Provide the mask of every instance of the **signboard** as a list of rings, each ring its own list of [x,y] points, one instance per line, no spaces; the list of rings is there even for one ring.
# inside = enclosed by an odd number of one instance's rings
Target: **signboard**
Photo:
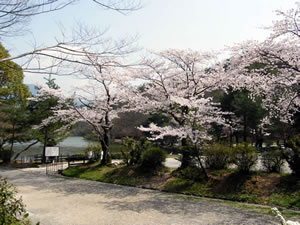
[[[94,151],[88,151],[87,156],[88,154],[88,159],[92,159],[94,155],[93,152]]]
[[[45,152],[46,157],[52,157],[59,156],[59,147],[46,147],[46,154]]]

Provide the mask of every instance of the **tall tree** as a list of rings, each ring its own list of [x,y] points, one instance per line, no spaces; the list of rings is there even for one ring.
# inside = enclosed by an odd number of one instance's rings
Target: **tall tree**
[[[35,139],[44,144],[43,145],[42,158],[42,162],[45,163],[46,161],[46,154],[45,156],[47,146],[54,146],[68,136],[68,132],[66,130],[62,129],[64,125],[63,121],[58,120],[56,121],[52,121],[46,124],[43,121],[53,116],[55,108],[60,104],[59,99],[55,96],[48,93],[47,95],[43,95],[37,94],[30,103],[29,107],[31,112],[32,119],[31,123],[36,125],[35,131],[33,135]],[[53,90],[60,90],[59,86],[55,83],[55,79],[49,76],[49,78],[45,78],[47,82],[46,83],[48,89]],[[38,92],[42,92],[39,89]],[[63,106],[66,107],[65,103]]]
[[[292,122],[293,115],[298,111],[300,104],[299,87],[300,65],[299,54],[300,56],[300,3],[296,3],[296,7],[285,12],[279,11],[277,12],[280,17],[270,28],[271,32],[270,36],[265,40],[261,42],[255,41],[248,41],[237,45],[232,48],[232,55],[228,68],[228,72],[230,79],[237,79],[254,95],[262,96],[263,104],[265,108],[269,110],[270,114],[270,118],[276,118],[283,122],[288,124]],[[263,65],[256,67],[250,67],[258,64]],[[239,88],[242,86],[238,84]]]
[[[231,135],[236,135],[236,142],[239,142],[239,136],[242,136],[242,141],[247,142],[250,136],[254,135],[255,143],[257,147],[262,147],[261,126],[263,120],[267,114],[263,108],[261,104],[261,99],[257,97],[254,99],[250,97],[251,93],[246,89],[234,91],[229,87],[228,90],[222,93],[216,101],[220,103],[221,111],[233,113],[225,116],[227,120],[229,120],[233,126],[233,131]]]
[[[153,139],[161,139],[165,136],[175,136],[181,141],[184,148],[181,167],[184,168],[189,166],[191,152],[187,148],[189,139],[196,145],[210,138],[207,132],[213,121],[219,124],[225,124],[221,113],[212,100],[212,98],[207,96],[207,92],[215,90],[224,86],[225,78],[223,75],[223,67],[216,65],[212,70],[211,66],[215,59],[215,55],[207,53],[201,53],[190,50],[185,51],[172,49],[167,51],[151,55],[143,61],[141,67],[137,72],[137,77],[146,81],[137,104],[138,109],[148,112],[158,112],[171,118],[170,125],[161,127],[151,123],[148,128],[144,127],[139,128],[143,131],[151,132]]]
[[[40,91],[37,98],[49,95],[53,95],[57,97],[60,103],[57,107],[53,116],[43,121],[43,124],[47,125],[57,121],[64,121],[67,128],[80,121],[84,121],[90,124],[101,145],[103,153],[103,157],[101,161],[101,165],[107,165],[111,163],[110,142],[110,133],[113,126],[112,120],[118,117],[118,113],[125,110],[131,97],[131,92],[127,85],[127,78],[125,75],[121,75],[119,70],[115,70],[109,67],[102,67],[99,63],[96,58],[89,57],[89,60],[93,60],[94,67],[82,69],[82,74],[89,82],[87,85],[76,87],[76,91],[72,97],[65,97],[61,91],[44,87]],[[75,101],[80,101],[80,105],[75,105],[71,103]],[[64,105],[68,103],[68,109],[66,109]],[[66,101],[73,98],[72,102]]]
[[[8,60],[7,62],[0,64],[0,74],[1,72],[0,81],[0,116],[1,120],[0,133],[0,151],[1,151],[5,143],[10,142],[12,151],[14,143],[25,128],[23,125],[23,122],[21,118],[24,118],[27,101],[26,99],[30,96],[27,86],[23,84],[23,73],[21,68],[16,64]],[[0,43],[0,58],[9,57],[9,54]]]

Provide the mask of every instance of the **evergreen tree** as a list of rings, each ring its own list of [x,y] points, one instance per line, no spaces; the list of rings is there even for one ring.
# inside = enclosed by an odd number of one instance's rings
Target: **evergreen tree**
[[[24,76],[22,70],[18,65],[11,61],[7,61],[0,63],[0,122],[0,152],[4,149],[4,144],[10,143],[10,149],[12,153],[14,142],[22,138],[22,136],[25,132],[28,126],[24,126],[24,118],[29,115],[26,114],[27,99],[30,95],[27,86],[23,82]],[[3,58],[10,57],[8,52],[0,43],[0,59]]]
[[[58,98],[49,94],[50,95],[44,96],[38,96],[35,101],[30,102],[30,109],[32,117],[32,123],[37,125],[38,127],[34,133],[35,139],[42,143],[43,143],[42,162],[45,163],[46,161],[46,154],[45,156],[47,146],[54,146],[67,137],[69,133],[61,129],[63,127],[64,123],[60,121],[51,122],[46,124],[42,121],[48,118],[53,116],[55,108],[58,104]],[[60,88],[55,82],[55,79],[49,76],[49,78],[45,78],[47,82],[46,83],[49,88],[56,90]]]

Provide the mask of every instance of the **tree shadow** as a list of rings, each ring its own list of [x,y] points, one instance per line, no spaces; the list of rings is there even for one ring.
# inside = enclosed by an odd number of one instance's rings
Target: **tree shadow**
[[[239,193],[242,189],[242,188],[246,181],[250,179],[252,175],[253,174],[247,173],[249,174],[236,172],[235,173],[231,173],[222,178],[221,182],[215,182],[212,188],[215,193],[226,194],[230,194]]]
[[[20,169],[2,170],[0,167],[1,176],[7,176],[10,183],[16,184],[18,188],[25,187],[29,187],[37,191],[43,191],[55,193],[66,196],[78,195],[79,194],[87,197],[91,194],[95,194],[101,196],[99,200],[95,199],[96,202],[95,207],[99,204],[106,209],[120,213],[134,212],[139,214],[151,210],[159,212],[167,217],[171,216],[179,219],[178,224],[187,224],[184,218],[196,222],[194,224],[207,224],[201,221],[210,221],[212,216],[214,223],[209,224],[275,224],[274,218],[268,216],[255,213],[247,210],[231,207],[225,204],[204,200],[198,200],[176,197],[178,195],[172,195],[151,190],[147,190],[131,187],[104,183],[79,179],[50,176],[45,176],[45,170],[41,169]]]

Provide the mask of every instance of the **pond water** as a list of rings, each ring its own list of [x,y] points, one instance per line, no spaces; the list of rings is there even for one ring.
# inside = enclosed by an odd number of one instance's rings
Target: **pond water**
[[[70,154],[79,153],[83,152],[85,147],[87,147],[90,143],[94,143],[95,142],[85,140],[83,137],[79,137],[78,136],[74,137],[69,137],[56,145],[60,147],[60,154]],[[43,146],[41,143],[39,143],[33,146],[25,152],[22,153],[19,158],[23,156],[29,156],[38,154],[42,154],[42,150]],[[20,151],[30,144],[30,141],[29,143],[25,143],[21,144],[18,143],[14,145],[14,152],[16,152],[16,153]]]

